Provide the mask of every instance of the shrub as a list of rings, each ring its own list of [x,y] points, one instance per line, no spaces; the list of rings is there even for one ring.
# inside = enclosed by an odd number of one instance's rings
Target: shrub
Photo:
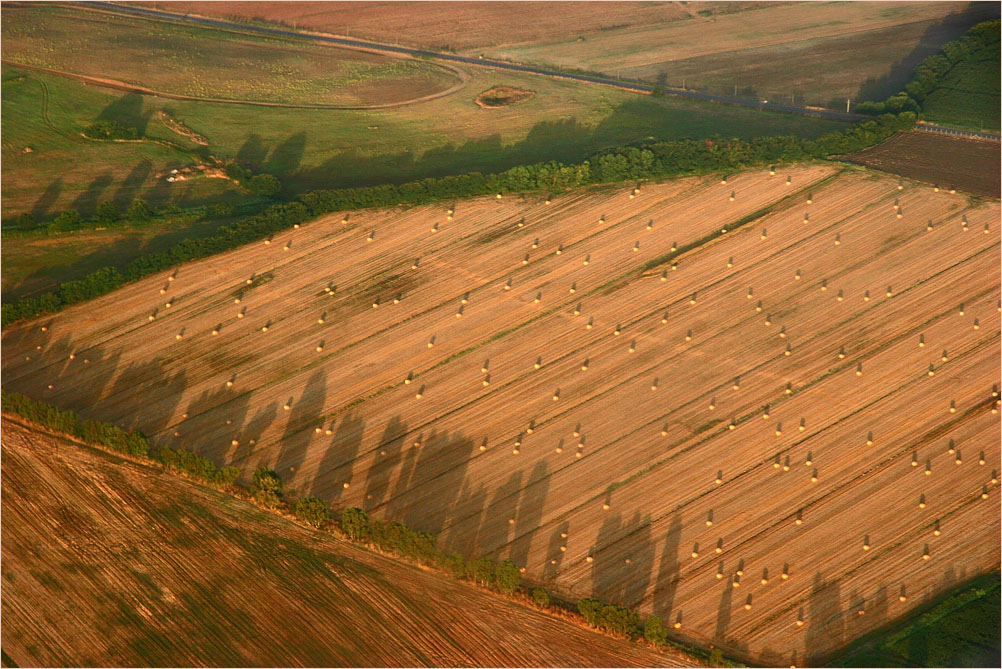
[[[462,578],[465,574],[466,563],[464,557],[456,552],[452,554],[442,555],[439,561],[439,566],[454,578]]]
[[[317,528],[323,526],[329,520],[329,509],[327,503],[320,499],[313,497],[307,497],[298,499],[294,506],[294,513],[299,520],[306,522]]]
[[[627,635],[631,635],[636,632],[639,622],[639,615],[626,608],[612,604],[607,604],[601,609],[600,626],[607,630]]]
[[[667,644],[667,633],[663,625],[661,618],[655,615],[651,615],[646,620],[644,624],[644,636],[647,641],[657,646],[661,646]]]
[[[270,174],[259,174],[250,178],[246,185],[247,189],[254,194],[266,197],[270,197],[275,195],[281,190],[281,183],[278,178]]]
[[[496,566],[495,573],[495,584],[498,590],[505,594],[511,594],[517,591],[521,581],[521,574],[519,568],[509,560],[504,560]]]
[[[133,127],[127,128],[114,121],[107,120],[94,122],[84,130],[84,135],[93,139],[106,140],[121,139],[134,140],[139,138],[139,134],[137,129]]]
[[[341,519],[341,528],[349,538],[355,541],[366,542],[370,539],[370,526],[368,516],[363,510],[354,507],[343,509]]]
[[[281,502],[281,497],[283,484],[281,479],[275,471],[266,467],[260,467],[254,472],[253,479],[253,484],[251,491],[255,499],[260,503],[270,508],[277,507]]]
[[[544,608],[549,607],[551,603],[551,598],[547,590],[541,587],[537,587],[532,592],[532,597],[537,606]]]
[[[82,228],[82,219],[79,213],[74,210],[66,210],[60,214],[48,224],[47,228],[51,231],[56,232],[62,232],[76,230]]]
[[[600,615],[603,605],[600,600],[593,598],[582,598],[577,605],[578,610],[588,623],[594,627],[598,626],[600,619]]]
[[[467,561],[466,568],[466,573],[467,577],[476,582],[483,585],[491,585],[494,575],[494,560],[487,556]]]
[[[144,222],[150,220],[154,215],[154,211],[146,201],[142,199],[136,199],[131,203],[126,211],[125,218],[130,221],[137,222]]]
[[[100,222],[105,223],[113,223],[120,219],[120,212],[115,202],[110,200],[108,201],[102,202],[96,207],[95,219]]]
[[[19,230],[34,230],[37,224],[33,215],[27,211],[18,216],[16,225]]]
[[[724,659],[722,651],[718,648],[714,648],[709,652],[708,663],[709,667],[723,667],[727,666]]]

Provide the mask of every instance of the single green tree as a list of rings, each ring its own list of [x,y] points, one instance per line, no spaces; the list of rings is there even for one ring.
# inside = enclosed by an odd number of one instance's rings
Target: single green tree
[[[153,217],[154,211],[146,201],[142,199],[135,199],[129,206],[124,217],[130,221],[137,222],[142,222],[147,221]]]
[[[521,574],[519,568],[509,560],[505,560],[497,565],[495,571],[495,584],[499,591],[505,594],[511,594],[518,590],[521,580]]]
[[[246,186],[249,191],[254,194],[266,197],[270,197],[275,195],[281,190],[281,183],[278,178],[270,174],[259,174],[252,177],[247,181]]]
[[[255,472],[253,476],[253,485],[251,490],[254,497],[257,501],[269,507],[276,507],[281,501],[283,482],[277,473],[273,470],[267,467],[260,467]]]
[[[327,503],[320,499],[313,497],[305,497],[297,500],[294,506],[294,512],[297,518],[318,528],[325,524],[329,518],[329,509]]]
[[[718,648],[713,648],[709,654],[708,662],[709,666],[714,667],[726,667],[722,651]]]
[[[366,513],[362,510],[358,508],[353,507],[342,510],[341,528],[349,538],[355,541],[368,541],[370,537],[370,522]]]
[[[544,608],[550,607],[551,602],[551,598],[547,590],[541,587],[537,587],[532,592],[532,597],[537,606]]]
[[[659,616],[651,615],[646,620],[644,626],[644,636],[647,641],[657,646],[661,646],[667,644],[667,633]]]
[[[120,218],[120,213],[117,204],[113,201],[109,200],[100,203],[96,208],[95,219],[102,223],[112,223],[116,221]]]

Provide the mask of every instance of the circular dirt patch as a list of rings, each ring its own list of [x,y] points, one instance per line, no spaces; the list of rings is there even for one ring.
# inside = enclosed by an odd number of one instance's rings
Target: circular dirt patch
[[[526,90],[505,86],[495,86],[483,92],[476,98],[475,103],[484,108],[495,108],[513,105],[522,102],[531,98],[535,95],[534,91]]]

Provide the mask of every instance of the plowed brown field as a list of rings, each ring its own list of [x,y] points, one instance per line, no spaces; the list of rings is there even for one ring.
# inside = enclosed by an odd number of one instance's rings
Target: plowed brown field
[[[135,284],[80,307],[4,330],[4,387],[144,431],[160,444],[183,445],[247,471],[264,464],[277,468],[293,495],[310,494],[439,534],[442,545],[466,553],[508,557],[526,568],[526,577],[574,597],[593,595],[663,616],[681,638],[766,664],[807,664],[999,561],[999,424],[991,388],[999,382],[999,202],[974,204],[965,197],[829,165],[796,165],[771,175],[765,170],[647,185],[632,198],[629,189],[582,191],[553,199],[483,198],[457,202],[452,220],[443,206],[337,214],[255,244]],[[767,214],[724,235],[720,230],[766,208]],[[646,270],[675,244],[684,254]]]
[[[142,465],[30,429],[5,415],[3,438],[3,651],[21,666],[687,666],[680,658],[606,636],[454,581],[303,528],[245,502]]]

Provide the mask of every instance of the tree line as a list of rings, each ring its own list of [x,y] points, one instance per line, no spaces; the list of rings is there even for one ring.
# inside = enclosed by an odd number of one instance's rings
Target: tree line
[[[977,23],[962,38],[946,43],[937,53],[927,57],[917,66],[904,89],[882,101],[867,101],[856,106],[855,110],[859,113],[876,115],[890,113],[910,112],[918,114],[922,111],[922,104],[927,96],[934,90],[939,87],[946,76],[958,63],[965,61],[998,60],[1000,20]]]
[[[267,467],[256,468],[248,488],[236,483],[242,472],[238,467],[218,467],[208,459],[185,449],[164,447],[154,453],[148,438],[141,431],[127,431],[112,424],[82,419],[74,412],[61,409],[18,393],[0,390],[0,408],[56,432],[73,436],[88,444],[100,446],[144,460],[157,463],[172,471],[198,481],[222,487],[242,497],[249,497],[263,506],[281,513],[291,512],[297,519],[319,530],[337,529],[348,540],[443,571],[457,579],[474,583],[508,596],[522,594],[542,610],[558,604],[544,587],[522,587],[520,567],[508,559],[499,561],[489,556],[469,557],[439,549],[436,534],[412,530],[400,522],[374,519],[358,507],[344,508],[338,517],[331,516],[330,504],[316,497],[303,497],[290,504],[284,497],[282,480],[278,473]],[[705,652],[671,642],[659,616],[649,616],[641,628],[639,614],[629,608],[604,602],[591,596],[577,601],[576,610],[591,627],[633,639],[641,637],[656,647],[672,645],[698,656],[706,656]],[[708,655],[715,666],[740,666],[725,663],[717,651]]]
[[[577,164],[568,165],[553,161],[515,167],[496,174],[473,173],[420,180],[403,184],[314,191],[301,195],[298,201],[275,204],[259,214],[220,227],[213,235],[199,239],[187,239],[168,250],[141,255],[121,270],[109,266],[101,268],[81,279],[63,283],[53,291],[2,305],[2,325],[58,310],[66,306],[110,292],[122,285],[189,261],[217,254],[261,239],[282,230],[332,212],[367,208],[425,204],[438,201],[496,193],[557,192],[594,184],[644,180],[741,169],[760,164],[790,162],[854,152],[877,143],[902,130],[910,129],[916,123],[915,113],[886,114],[810,140],[792,135],[751,139],[725,138],[652,142],[608,150]]]

